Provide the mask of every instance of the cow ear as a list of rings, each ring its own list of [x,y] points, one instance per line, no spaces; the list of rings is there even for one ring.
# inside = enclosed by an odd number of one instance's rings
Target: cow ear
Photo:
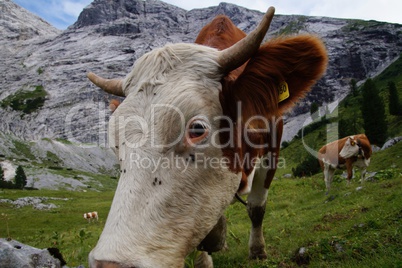
[[[281,37],[270,41],[261,46],[257,53],[250,59],[241,75],[236,80],[226,84],[228,88],[224,88],[223,94],[226,100],[235,101],[239,101],[243,104],[242,111],[249,111],[254,110],[254,114],[282,114],[288,110],[301,98],[309,91],[311,87],[324,73],[326,69],[328,59],[326,50],[324,45],[320,39],[311,35],[302,35],[286,38]],[[282,88],[282,94],[278,93]]]

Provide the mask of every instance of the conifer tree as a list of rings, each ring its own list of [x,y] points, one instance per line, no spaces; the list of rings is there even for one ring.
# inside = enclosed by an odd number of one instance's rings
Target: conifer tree
[[[311,105],[310,109],[310,113],[312,117],[313,121],[314,120],[319,117],[318,113],[315,112],[318,112],[319,108],[319,105],[317,103],[313,102]]]
[[[379,92],[373,80],[372,79],[368,79],[363,86],[362,91],[362,96],[363,96],[361,108],[363,119],[364,121],[363,126],[365,130],[365,133],[372,144],[381,145],[385,142],[387,135],[387,126],[385,114],[385,109],[384,104],[380,96],[379,97]]]
[[[341,118],[338,122],[338,132],[339,138],[342,138],[347,136],[356,134],[357,132],[356,130],[355,132],[354,126],[352,120],[357,120],[355,119],[345,119]]]
[[[5,178],[4,175],[4,171],[1,165],[0,166],[0,187],[4,187]]]
[[[27,182],[27,178],[25,173],[22,167],[23,166],[18,166],[16,170],[15,183],[17,189],[22,189],[26,186]]]
[[[388,81],[389,99],[389,113],[392,115],[401,115],[402,113],[401,108],[399,102],[399,98],[396,86],[394,82],[392,81],[390,81],[389,83]]]
[[[350,87],[352,95],[355,97],[358,95],[357,87],[357,83],[355,79],[352,79],[350,82]]]

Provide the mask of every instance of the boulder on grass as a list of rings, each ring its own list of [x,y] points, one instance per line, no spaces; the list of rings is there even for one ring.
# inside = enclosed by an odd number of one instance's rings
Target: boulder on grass
[[[14,268],[34,268],[38,267],[49,268],[61,268],[61,264],[59,259],[55,258],[51,255],[47,249],[40,249],[36,248],[26,245],[14,240],[9,241],[0,237],[0,261],[1,267]]]

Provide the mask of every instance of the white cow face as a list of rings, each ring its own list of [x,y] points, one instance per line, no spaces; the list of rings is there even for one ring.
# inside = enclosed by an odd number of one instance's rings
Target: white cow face
[[[354,136],[349,136],[351,137],[348,137],[345,143],[345,144],[339,154],[341,157],[346,159],[347,158],[358,155],[359,151],[359,146],[357,141],[356,141]]]
[[[109,142],[120,161],[121,174],[111,209],[104,229],[97,245],[90,254],[90,264],[96,268],[96,261],[105,261],[121,264],[117,267],[183,267],[185,256],[194,249],[213,227],[224,210],[230,203],[239,185],[240,177],[228,170],[220,147],[219,129],[222,118],[222,109],[219,101],[220,81],[222,75],[216,62],[217,50],[207,47],[189,44],[176,44],[167,46],[149,53],[137,61],[132,71],[123,82],[123,89],[127,97],[114,113],[109,122]]]
[[[239,186],[241,177],[239,173],[225,157],[223,151],[227,143],[222,146],[220,137],[234,137],[231,133],[222,135],[221,131],[233,131],[233,120],[223,117],[223,107],[228,110],[227,105],[236,105],[236,98],[222,106],[220,96],[223,92],[222,87],[222,78],[248,61],[260,50],[260,45],[268,29],[274,14],[274,8],[270,7],[256,29],[235,44],[220,51],[214,48],[192,44],[176,44],[152,51],[137,60],[131,72],[124,80],[116,79],[104,79],[92,73],[88,73],[88,78],[99,87],[112,94],[126,97],[122,104],[116,109],[109,123],[109,142],[120,161],[121,174],[109,215],[97,245],[90,254],[89,261],[91,267],[113,268],[134,267],[138,268],[151,267],[184,267],[184,257],[201,242],[218,221],[224,210],[232,200]],[[310,53],[308,62],[317,62],[317,54],[321,64],[313,73],[309,67],[309,73],[319,74],[326,63],[325,49],[318,42],[308,42],[318,48],[317,53]],[[308,82],[299,87],[295,86],[295,98],[302,96],[309,86]],[[264,79],[264,88],[272,88],[265,84],[270,79]],[[295,55],[286,58],[292,59],[299,58]],[[284,53],[276,53],[282,59]],[[227,125],[232,129],[222,129]]]

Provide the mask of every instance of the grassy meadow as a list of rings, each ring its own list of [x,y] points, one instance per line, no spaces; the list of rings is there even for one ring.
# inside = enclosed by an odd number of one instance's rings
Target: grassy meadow
[[[17,208],[13,205],[8,203],[0,203],[0,237],[14,239],[31,246],[41,248],[58,247],[62,253],[64,258],[67,262],[67,266],[75,267],[83,263],[86,267],[88,253],[95,244],[98,239],[105,221],[110,207],[114,191],[98,192],[93,191],[79,192],[61,190],[57,191],[41,190],[37,191],[15,190],[2,190],[0,193],[0,199],[8,199],[15,200],[21,197],[38,197],[61,198],[56,200],[49,200],[43,203],[52,203],[58,206],[58,208],[47,210],[36,210],[32,206],[28,206]],[[100,217],[98,222],[94,222],[88,223],[83,217],[83,213],[92,211],[94,210],[98,211]]]
[[[329,195],[325,195],[325,185],[321,174],[303,178],[279,178],[274,181],[270,190],[264,222],[264,234],[267,244],[268,259],[263,261],[248,261],[248,239],[250,224],[245,207],[238,202],[227,209],[226,213],[228,225],[227,241],[228,249],[212,255],[216,267],[296,267],[300,265],[312,267],[402,267],[402,170],[395,166],[378,171],[373,180],[363,183],[363,189],[357,190],[360,185],[355,179],[349,187],[339,173],[335,176],[333,187]],[[75,267],[81,264],[87,266],[87,257],[90,250],[96,243],[106,219],[114,193],[113,191],[97,192],[49,191],[1,190],[0,199],[15,199],[26,196],[50,197],[64,199],[50,200],[46,202],[56,204],[59,208],[48,210],[36,210],[31,206],[16,208],[8,203],[0,203],[0,237],[8,237],[38,248],[59,247],[69,267]],[[83,212],[97,210],[100,217],[98,222],[88,223],[83,217]],[[390,155],[401,161],[395,154],[400,156],[402,151],[402,143],[388,149]],[[373,170],[382,161],[381,157],[384,151],[373,157]],[[298,252],[302,248],[306,251],[301,257]]]
[[[296,267],[300,266],[317,267],[402,267],[402,177],[400,169],[388,169],[378,173],[373,182],[364,182],[362,190],[355,190],[361,185],[356,180],[348,186],[342,176],[336,175],[330,195],[325,195],[325,186],[321,173],[311,177],[296,179],[278,179],[271,185],[264,222],[264,235],[267,245],[268,260],[262,261],[247,261],[248,246],[249,223],[242,204],[236,204],[227,210],[228,224],[228,251],[214,255],[216,267]],[[298,253],[302,247],[306,251],[302,256]]]

